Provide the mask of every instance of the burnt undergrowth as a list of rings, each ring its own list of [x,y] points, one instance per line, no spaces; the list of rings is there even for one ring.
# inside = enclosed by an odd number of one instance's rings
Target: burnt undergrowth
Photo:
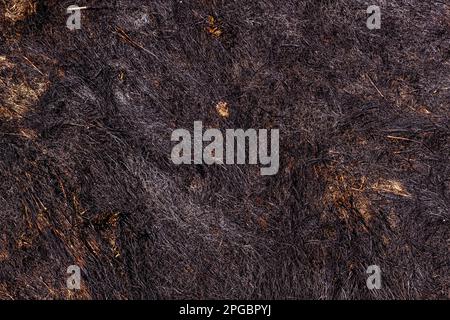
[[[0,3],[0,298],[149,299],[186,298],[279,299],[409,299],[449,298],[449,189],[450,7],[443,2],[401,1],[370,3],[363,1],[205,1],[86,1],[77,4],[93,7],[82,12],[82,29],[70,32],[66,27],[68,1],[31,1],[13,0]],[[197,119],[214,128],[280,128],[280,172],[272,177],[261,177],[256,166],[174,166],[170,160],[170,133],[177,128],[191,129]],[[379,265],[383,272],[383,290],[368,291],[365,271],[368,265]],[[82,291],[66,290],[66,268],[74,263],[82,268]],[[366,29],[367,5],[380,4],[382,11],[382,29],[373,31]],[[222,100],[229,106],[229,117],[220,117],[215,107]]]

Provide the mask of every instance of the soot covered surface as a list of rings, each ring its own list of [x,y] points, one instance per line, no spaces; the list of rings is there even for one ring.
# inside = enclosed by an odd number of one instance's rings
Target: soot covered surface
[[[85,1],[76,4],[96,7],[82,12],[82,30],[68,31],[66,9],[73,1],[0,0],[0,299],[139,299],[218,298],[241,299],[382,299],[449,298],[450,190],[449,136],[450,60],[450,7],[446,1],[399,0],[370,2],[351,0],[218,1],[213,0],[173,1]],[[280,172],[274,176],[260,176],[258,166],[175,166],[170,159],[172,131],[177,128],[191,129],[197,119],[209,128],[280,128]],[[368,265],[379,265],[383,273],[383,290],[368,291],[365,272]],[[66,288],[67,266],[76,264],[82,268],[82,291],[71,291]],[[366,29],[367,7],[374,4],[382,6],[382,29]],[[227,103],[229,115],[218,114],[216,106]]]

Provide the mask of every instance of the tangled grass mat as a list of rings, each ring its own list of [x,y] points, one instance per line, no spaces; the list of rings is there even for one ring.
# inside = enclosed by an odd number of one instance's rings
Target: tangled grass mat
[[[446,1],[398,0],[385,1],[335,0],[241,0],[147,0],[81,1],[75,4],[89,7],[81,12],[81,30],[68,30],[66,8],[78,1],[35,0],[0,0],[0,299],[449,299],[450,197],[450,4]],[[274,176],[260,176],[258,166],[174,165],[171,161],[171,132],[177,128],[192,128],[193,121],[202,121],[207,128],[280,128],[280,171]],[[382,271],[382,290],[367,290],[366,267],[378,264]],[[369,30],[366,25],[368,5],[380,5],[383,21],[380,30]],[[82,290],[68,290],[66,269],[71,265],[81,266]]]

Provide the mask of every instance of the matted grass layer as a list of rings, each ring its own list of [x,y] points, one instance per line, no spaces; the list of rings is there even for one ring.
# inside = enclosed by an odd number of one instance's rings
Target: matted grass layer
[[[81,30],[68,31],[66,9],[73,1],[0,1],[0,299],[96,298],[101,299],[165,298],[292,299],[384,299],[449,298],[450,184],[449,94],[450,86],[450,7],[441,1],[403,0],[381,1],[382,30],[366,29],[367,7],[375,3],[354,0],[164,1],[83,1]],[[209,128],[280,128],[280,173],[270,177],[262,177],[257,166],[175,166],[170,160],[172,129],[191,128],[197,119]],[[369,291],[366,286],[366,269],[370,264],[382,267],[383,290]],[[67,267],[74,264],[82,268],[82,291],[69,291],[66,287]]]

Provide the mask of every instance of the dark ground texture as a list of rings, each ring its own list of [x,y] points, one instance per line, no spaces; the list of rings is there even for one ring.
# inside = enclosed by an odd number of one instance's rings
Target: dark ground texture
[[[0,298],[7,299],[133,299],[222,298],[245,299],[449,299],[450,201],[450,3],[446,1],[402,0],[382,1],[332,0],[234,1],[204,0],[66,1],[0,0]],[[278,175],[262,177],[257,166],[174,166],[170,159],[172,131],[177,128],[192,129],[194,120],[201,120],[207,128],[280,128],[280,170]],[[66,27],[66,8],[73,3],[101,8],[82,11],[82,29],[70,32]],[[371,264],[382,267],[383,289],[367,290],[365,269]],[[75,264],[82,268],[82,291],[66,290],[67,266]],[[368,4],[382,7],[382,29],[370,31],[366,26]],[[228,103],[230,117],[221,117],[214,107],[221,101]]]

